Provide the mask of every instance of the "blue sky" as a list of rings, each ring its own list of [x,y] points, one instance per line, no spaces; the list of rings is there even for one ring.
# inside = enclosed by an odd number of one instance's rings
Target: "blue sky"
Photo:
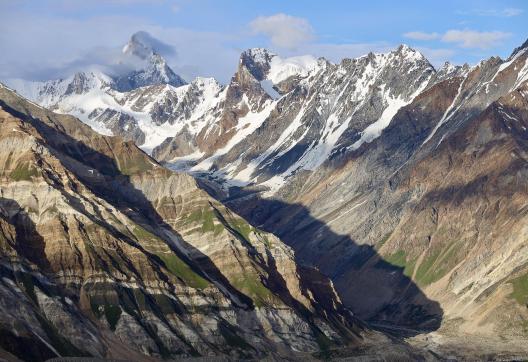
[[[336,62],[345,57],[355,57],[371,51],[380,52],[395,48],[398,44],[405,43],[421,51],[436,66],[447,60],[457,63],[474,63],[494,55],[506,57],[528,38],[528,1],[396,1],[276,0],[258,1],[244,0],[219,1],[207,0],[39,0],[0,0],[0,79],[10,78],[43,79],[62,77],[89,65],[103,65],[111,61],[133,32],[144,30],[175,49],[168,57],[170,65],[188,80],[198,75],[215,77],[226,83],[236,68],[239,52],[250,47],[266,47],[283,56],[306,54],[326,57]]]

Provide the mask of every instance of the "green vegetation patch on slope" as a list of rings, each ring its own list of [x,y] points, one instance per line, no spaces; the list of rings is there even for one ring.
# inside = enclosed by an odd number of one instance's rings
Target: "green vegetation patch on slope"
[[[231,220],[229,220],[230,225],[238,232],[247,240],[249,240],[249,236],[251,232],[256,230],[251,225],[244,220],[240,218],[231,218]]]
[[[91,300],[90,303],[92,311],[99,319],[104,315],[111,329],[111,330],[115,331],[116,325],[120,318],[122,311],[119,305],[112,304],[106,303],[102,304],[98,304],[93,300]]]
[[[135,237],[145,249],[152,253],[165,252],[171,251],[165,241],[156,235],[147,230],[138,224],[136,224],[133,229],[132,232]]]
[[[374,246],[376,250],[380,250],[382,246],[386,243],[392,234],[392,232],[388,232],[390,233],[385,234],[385,236]]]
[[[10,176],[12,180],[17,181],[29,181],[34,177],[38,176],[39,174],[38,170],[28,162],[24,162],[17,165],[15,169],[11,171]]]
[[[444,247],[437,248],[433,248],[419,265],[416,273],[415,278],[419,286],[426,286],[439,280],[449,272],[460,260],[460,253],[462,242],[451,242]]]
[[[153,166],[147,156],[145,156],[138,152],[134,157],[127,153],[123,152],[116,160],[118,164],[118,168],[120,172],[124,175],[130,176],[136,174],[144,172],[151,170]]]
[[[416,258],[411,258],[407,256],[405,251],[400,249],[394,253],[384,258],[384,260],[394,266],[398,267],[403,268],[403,274],[408,277],[412,276],[415,266],[416,262]]]
[[[161,239],[152,233],[148,231],[141,226],[139,225],[135,225],[133,230],[133,234],[140,240],[157,241],[162,241]]]
[[[191,267],[181,259],[171,250],[168,247],[164,241],[139,225],[134,226],[133,234],[136,238],[141,241],[143,246],[148,250],[159,257],[168,271],[182,280],[188,285],[194,288],[203,289],[209,285],[209,282],[194,271],[193,271]]]
[[[188,285],[194,288],[198,289],[202,289],[206,288],[210,283],[205,279],[192,270],[190,266],[188,265],[176,255],[173,253],[157,253],[156,255],[162,260],[166,267],[171,273],[184,281]]]
[[[38,299],[35,292],[35,286],[33,280],[33,276],[27,273],[21,273],[20,276],[19,276],[26,292],[26,293],[32,301],[33,300],[38,306]]]
[[[209,208],[206,208],[202,209],[202,228],[201,230],[203,233],[212,232],[216,235],[220,234],[224,228],[222,224],[218,221],[215,214],[213,210]]]
[[[104,307],[104,312],[106,319],[109,324],[111,329],[115,330],[117,323],[118,322],[121,315],[122,311],[120,307],[116,305],[108,305]]]
[[[513,287],[513,292],[509,295],[520,304],[524,305],[528,305],[528,273],[520,276],[510,281]]]
[[[211,207],[205,206],[201,208],[193,211],[188,216],[183,219],[182,226],[194,226],[195,223],[197,226],[192,228],[188,233],[202,233],[213,232],[215,236],[220,234],[224,230],[224,226],[222,224],[217,218],[214,211]]]
[[[261,307],[267,305],[272,304],[276,301],[275,297],[271,291],[264,286],[259,276],[253,273],[244,273],[244,275],[237,277],[232,283],[235,288],[243,293],[252,299],[256,307]]]
[[[262,235],[262,240],[264,244],[265,244],[268,249],[272,247],[272,243],[266,235]]]
[[[228,212],[228,216],[222,221],[227,223],[229,227],[245,239],[245,240],[250,241],[250,234],[253,233],[257,235],[257,239],[263,243],[266,247],[271,248],[272,244],[265,232],[259,229],[254,227],[250,224],[244,219]]]
[[[261,235],[258,239],[269,248],[272,244],[270,240],[265,233],[249,224],[246,220],[233,214],[228,211],[224,212],[218,211],[213,205],[204,205],[187,214],[188,216],[181,218],[178,227],[188,227],[187,233],[205,233],[212,232],[216,236],[226,229],[249,242],[251,232]]]

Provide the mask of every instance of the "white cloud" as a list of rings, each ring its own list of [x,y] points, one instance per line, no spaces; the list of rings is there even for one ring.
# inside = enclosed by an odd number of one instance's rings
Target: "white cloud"
[[[524,11],[523,9],[515,8],[507,8],[502,11],[502,14],[507,17],[517,16],[523,13]]]
[[[412,31],[414,32],[409,32],[402,34],[407,38],[417,40],[431,40],[438,39],[441,35],[435,32],[431,33],[429,33],[418,31]]]
[[[463,48],[471,48],[488,49],[500,43],[501,41],[506,39],[511,36],[511,33],[496,31],[483,32],[465,29],[466,30],[459,30],[453,29],[447,31],[443,34],[435,33],[437,32],[430,33],[415,31],[404,33],[403,36],[410,39],[424,41],[435,40],[439,40],[446,43],[452,43]]]
[[[509,33],[499,31],[483,32],[468,30],[449,30],[442,36],[441,41],[449,43],[454,43],[463,48],[471,48],[488,49],[498,44],[503,40],[511,36],[511,34]]]
[[[250,26],[254,34],[264,34],[270,38],[272,45],[282,48],[289,49],[293,49],[299,46],[307,43],[314,39],[314,35],[313,30],[309,22],[305,19],[288,15],[286,14],[281,13],[270,16],[261,16],[251,21]]]
[[[468,11],[459,11],[458,13],[464,15],[489,16],[492,17],[511,17],[521,15],[525,10],[518,8],[505,8],[503,9],[475,9]]]
[[[252,35],[248,34],[197,31],[178,27],[158,25],[138,16],[99,16],[77,19],[47,15],[37,15],[24,12],[13,12],[9,14],[0,12],[0,43],[5,51],[0,58],[0,79],[19,78],[34,80],[46,80],[67,77],[78,71],[93,67],[115,73],[123,70],[114,65],[120,61],[121,50],[132,34],[143,29],[157,39],[170,66],[187,81],[197,76],[212,76],[224,83],[228,82],[236,69],[240,54],[247,45],[241,48],[239,44],[262,45]],[[302,38],[309,42],[298,44],[296,48],[284,48],[284,42],[272,47],[277,53],[286,56],[311,54],[325,57],[334,62],[339,62],[344,58],[358,57],[371,51],[386,52],[397,45],[380,42],[341,44],[310,42],[311,36]]]
[[[197,76],[212,76],[224,83],[228,82],[236,69],[240,53],[248,46],[265,46],[265,40],[254,35],[266,35],[269,39],[272,50],[284,56],[311,54],[315,56],[322,56],[334,62],[339,62],[344,58],[352,58],[371,52],[385,52],[393,49],[398,45],[385,42],[331,43],[314,40],[314,31],[306,19],[280,14],[254,19],[250,25],[253,32],[235,32],[200,31],[168,25],[161,26],[154,21],[141,15],[113,16],[90,16],[74,17],[69,14],[53,13],[36,14],[26,10],[13,8],[9,11],[0,11],[0,42],[3,51],[0,57],[0,79],[17,78],[44,80],[70,76],[74,72],[92,67],[101,68],[108,71],[119,72],[123,70],[118,66],[122,47],[134,32],[144,30],[160,41],[159,46],[171,67],[187,81]],[[443,41],[463,47],[487,47],[509,35],[501,32],[482,33],[466,30],[451,30],[445,33],[410,32],[405,34],[409,39]],[[452,56],[453,52],[445,49],[418,48],[436,64]],[[166,11],[170,11],[170,5],[180,5],[183,12],[189,0],[157,0],[164,2]],[[109,0],[115,2],[138,2],[147,0]]]
[[[185,6],[187,6],[188,2],[188,0],[172,0],[170,3],[170,7],[173,13],[178,13],[182,11]]]

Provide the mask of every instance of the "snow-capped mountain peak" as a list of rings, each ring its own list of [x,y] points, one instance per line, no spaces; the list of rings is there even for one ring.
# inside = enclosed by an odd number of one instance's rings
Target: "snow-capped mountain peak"
[[[62,79],[39,82],[11,79],[6,82],[24,96],[38,104],[60,113],[68,113],[74,115],[101,133],[119,135],[147,148],[156,146],[179,129],[180,125],[174,126],[173,118],[178,118],[180,114],[191,114],[190,108],[197,106],[193,96],[188,94],[208,94],[218,93],[219,85],[212,85],[210,81],[193,82],[192,86],[178,90],[187,83],[171,69],[162,54],[170,54],[171,49],[145,32],[138,32],[133,35],[122,50],[123,56],[119,62],[128,69],[132,66],[133,70],[126,73],[112,76],[103,73],[99,70],[89,68]]]
[[[264,65],[269,64],[272,58],[277,55],[264,48],[250,48],[243,52],[242,53],[240,59],[240,63],[243,64],[247,63],[249,61],[253,62],[257,64]]]
[[[164,58],[157,53],[153,53],[147,60],[147,63],[144,68],[132,72],[116,78],[114,89],[124,92],[132,90],[141,87],[150,85],[167,84],[178,87],[187,83],[171,69],[167,64]]]
[[[198,78],[187,84],[174,73],[156,47],[163,45],[142,31],[133,35],[123,49],[124,54],[144,62],[145,67],[119,77],[111,77],[95,72],[81,72],[64,80],[45,82],[23,93],[32,99],[59,112],[72,113],[102,133],[118,135],[134,141],[148,151],[154,150],[162,159],[171,159],[191,153],[212,155],[220,149],[226,151],[237,143],[231,139],[241,139],[242,133],[249,134],[266,120],[271,111],[286,97],[294,104],[301,103],[301,109],[294,110],[299,116],[285,132],[289,134],[277,148],[277,153],[288,152],[289,146],[303,139],[303,134],[312,127],[307,122],[312,119],[324,124],[322,132],[312,130],[308,134],[324,139],[317,143],[315,138],[309,140],[310,146],[295,169],[313,169],[327,158],[340,143],[340,139],[355,116],[372,121],[381,118],[385,127],[390,120],[388,116],[382,116],[384,109],[390,109],[393,114],[399,106],[412,100],[414,92],[426,84],[434,70],[420,53],[404,45],[386,54],[373,54],[335,64],[309,55],[289,57],[281,57],[266,49],[260,48],[249,49],[241,53],[239,67],[231,83],[224,87],[212,78]],[[364,114],[365,97],[371,97],[379,106],[376,114]],[[370,142],[373,137],[361,139],[356,137],[366,126],[362,124],[352,131],[357,142]],[[408,79],[420,79],[415,84],[400,88]],[[19,84],[15,88],[26,89]],[[314,98],[310,94],[321,94]],[[165,139],[173,139],[172,144]]]
[[[71,77],[66,80],[67,85],[65,90],[64,95],[75,94],[80,94],[85,93],[94,88],[101,88],[110,87],[113,82],[112,78],[98,71],[89,71],[85,72],[77,72]]]
[[[428,61],[422,53],[412,48],[405,44],[400,44],[397,49],[391,53],[400,54],[404,57],[410,61]]]
[[[177,87],[187,83],[169,67],[165,59],[161,54],[161,52],[157,47],[167,48],[168,47],[145,32],[136,32],[130,39],[123,49],[125,56],[141,60],[142,66],[130,73],[116,77],[114,88],[122,92],[129,91],[143,86],[161,84],[168,84]]]

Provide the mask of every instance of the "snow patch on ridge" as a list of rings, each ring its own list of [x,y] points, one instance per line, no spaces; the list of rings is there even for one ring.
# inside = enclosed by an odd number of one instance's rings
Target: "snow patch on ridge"
[[[375,139],[379,137],[385,128],[389,125],[391,120],[395,116],[399,109],[410,103],[410,102],[403,99],[399,97],[395,98],[390,97],[388,94],[385,98],[388,104],[379,119],[368,126],[363,130],[360,139],[350,146],[350,150],[355,150],[359,148],[362,144],[371,142]],[[382,93],[386,94],[385,89],[385,85],[383,85]]]
[[[226,154],[236,145],[243,140],[261,126],[264,121],[268,118],[276,103],[275,101],[268,101],[264,108],[259,112],[250,112],[243,117],[239,119],[234,136],[229,140],[225,146],[219,149],[212,155],[198,164],[191,168],[190,172],[201,172],[208,171],[213,165],[215,160]],[[241,102],[242,103],[248,104],[249,102],[245,93]],[[228,174],[230,170],[225,170],[221,173]]]
[[[96,88],[101,89],[107,88],[112,82],[112,79],[99,71],[94,70],[90,71],[77,73],[65,79],[61,79],[43,82],[37,82],[27,81],[20,79],[8,79],[7,82],[10,87],[17,90],[17,92],[26,98],[46,108],[50,108],[67,96],[68,88],[77,83],[78,86],[82,86],[85,92]]]
[[[429,76],[407,100],[400,97],[394,98],[390,96],[390,89],[385,91],[385,84],[382,88],[382,93],[386,99],[387,105],[379,119],[365,128],[362,133],[360,139],[350,146],[348,147],[352,150],[355,150],[365,143],[370,143],[381,135],[384,129],[388,127],[391,121],[400,109],[409,104],[426,88],[430,78]]]
[[[266,78],[276,84],[277,84],[293,76],[305,77],[312,71],[318,67],[318,62],[316,58],[309,55],[292,57],[283,59],[275,55],[271,60],[270,65],[270,69]]]
[[[194,162],[200,160],[204,156],[204,152],[196,151],[192,153],[185,156],[177,157],[168,162],[167,165],[168,168],[174,171],[179,171],[183,172],[191,168]]]
[[[296,116],[272,146],[256,158],[250,161],[245,168],[237,174],[234,178],[247,184],[249,184],[252,180],[252,176],[259,166],[261,167],[261,163],[274,153],[276,152],[289,140],[291,141],[293,135],[298,128],[302,125],[301,121],[306,109],[306,105],[310,102],[305,102]],[[295,142],[290,142],[289,146],[282,150],[276,157],[279,157],[295,146]]]
[[[517,79],[513,87],[513,89],[517,88],[519,86],[526,80],[528,80],[528,56],[525,61],[525,63],[522,69],[519,71]]]

